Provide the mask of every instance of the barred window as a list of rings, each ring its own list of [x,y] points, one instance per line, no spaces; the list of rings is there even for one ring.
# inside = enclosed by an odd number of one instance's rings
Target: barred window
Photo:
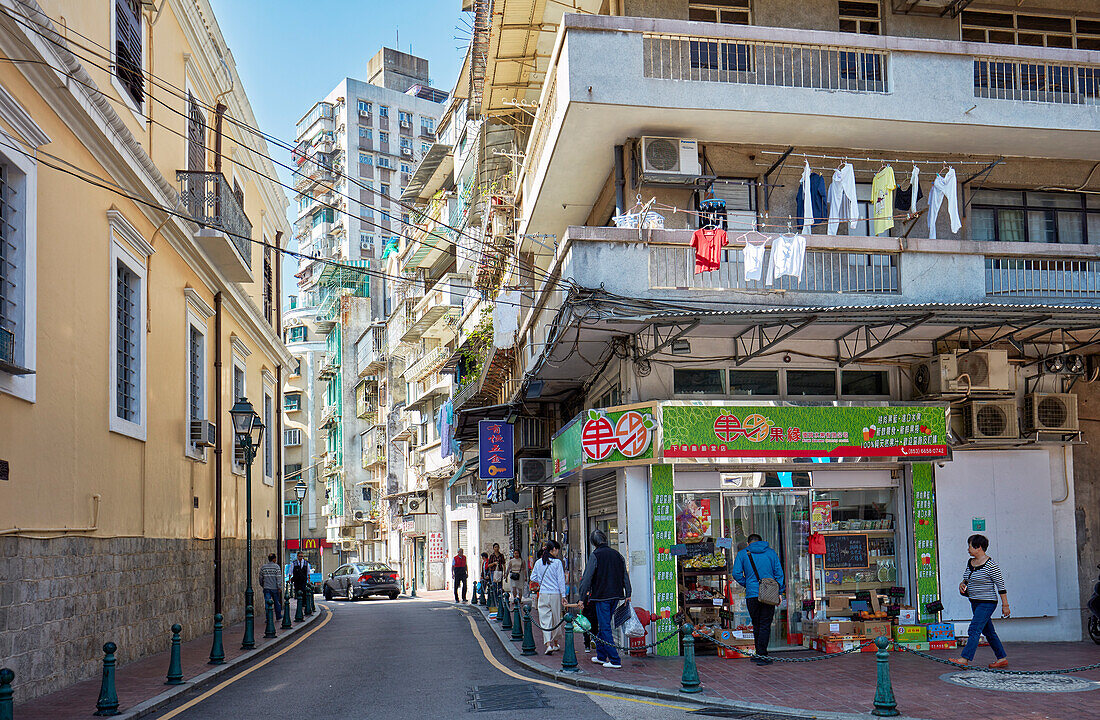
[[[16,366],[23,365],[25,339],[23,329],[23,322],[26,266],[24,244],[18,231],[18,213],[14,202],[16,198],[12,184],[9,166],[0,164],[0,361]]]
[[[139,322],[140,282],[137,274],[119,259],[117,266],[115,303],[116,317],[116,416],[130,422],[140,422],[139,384],[140,378],[140,334]]]
[[[203,336],[200,330],[193,325],[189,325],[188,360],[189,403],[190,421],[204,420],[203,395]]]

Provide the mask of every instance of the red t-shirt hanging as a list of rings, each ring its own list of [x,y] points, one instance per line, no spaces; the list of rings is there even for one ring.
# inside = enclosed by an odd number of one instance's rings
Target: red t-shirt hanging
[[[719,269],[721,260],[721,248],[728,244],[727,233],[718,227],[713,229],[700,229],[695,231],[692,237],[691,245],[695,250],[695,273],[698,274]]]

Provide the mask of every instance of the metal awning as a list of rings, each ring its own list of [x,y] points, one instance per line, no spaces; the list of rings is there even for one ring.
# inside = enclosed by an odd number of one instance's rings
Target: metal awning
[[[458,482],[464,475],[472,473],[474,469],[478,466],[478,458],[472,458],[461,464],[454,474],[451,477],[447,484],[448,489]]]
[[[438,190],[444,186],[453,170],[453,161],[452,146],[441,143],[434,143],[430,148],[416,168],[400,197],[403,202],[410,203],[427,202]]]
[[[482,420],[506,419],[515,407],[511,404],[500,404],[466,409],[456,410],[454,438],[460,441],[478,439],[478,423]]]

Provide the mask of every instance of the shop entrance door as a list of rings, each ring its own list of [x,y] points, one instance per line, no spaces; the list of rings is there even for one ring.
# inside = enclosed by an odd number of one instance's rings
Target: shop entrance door
[[[754,490],[741,493],[723,493],[723,537],[732,538],[735,551],[745,547],[748,536],[755,533],[761,536],[779,555],[785,578],[785,605],[776,611],[770,643],[775,649],[801,644],[802,601],[809,598],[812,577],[808,545],[809,523],[809,494],[805,492]],[[736,617],[736,625],[750,625],[743,587],[731,580],[733,607]]]
[[[421,589],[427,590],[425,573],[426,565],[426,540],[418,537],[415,541],[415,560],[416,586]]]

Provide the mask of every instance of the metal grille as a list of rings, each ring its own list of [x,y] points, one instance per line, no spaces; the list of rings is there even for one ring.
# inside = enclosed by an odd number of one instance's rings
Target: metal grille
[[[974,93],[975,97],[1064,104],[1100,104],[1100,66],[1092,65],[1036,63],[989,57],[982,57],[974,59]]]
[[[138,399],[137,394],[139,345],[137,304],[138,300],[138,276],[120,261],[117,266],[116,295],[116,363],[117,367],[116,414],[119,418],[133,422],[138,422]]]
[[[126,89],[135,103],[140,106],[144,99],[142,61],[142,38],[140,4],[139,0],[116,0],[115,34],[116,38],[115,48],[116,58],[115,74]]]
[[[264,475],[267,477],[273,477],[274,473],[272,436],[274,431],[273,416],[273,400],[271,395],[265,393],[264,398],[264,416],[263,421],[265,425],[265,431],[263,435],[264,449]]]
[[[1084,260],[1025,258],[1007,258],[985,257],[986,296],[1100,297],[1100,262]]]
[[[837,46],[782,43],[658,34],[646,34],[643,40],[643,60],[645,77],[787,87],[796,87],[878,93],[889,93],[887,66],[889,52]]]
[[[273,287],[272,252],[270,247],[265,247],[264,251],[263,274],[264,278],[263,293],[264,315],[269,323],[274,324]]]
[[[240,257],[248,266],[252,266],[252,249],[251,245],[252,227],[229,183],[220,172],[177,171],[177,179],[180,184],[180,197],[194,221],[202,226],[221,230],[227,234],[237,250]]]
[[[779,290],[803,292],[900,294],[899,254],[886,253],[856,253],[812,250],[805,253],[802,279],[786,276],[776,281],[773,286],[766,286],[762,281],[746,280],[743,251],[736,248],[723,249],[723,262],[717,271],[694,274],[694,251],[689,247],[651,246],[650,251],[650,284],[653,289],[691,289],[760,291]],[[764,264],[765,272],[769,264],[771,249],[765,251]]]
[[[0,328],[15,334],[19,327],[20,297],[22,284],[22,273],[20,269],[19,248],[16,244],[17,235],[14,223],[15,209],[10,203],[10,197],[13,193],[9,180],[8,168],[0,164]]]
[[[469,691],[467,700],[473,712],[494,712],[549,708],[552,707],[545,698],[541,689],[533,685],[507,684],[509,685],[487,685],[475,686]]]
[[[190,417],[191,421],[204,419],[202,411],[202,389],[201,385],[202,379],[202,334],[195,326],[189,326],[189,397]]]

